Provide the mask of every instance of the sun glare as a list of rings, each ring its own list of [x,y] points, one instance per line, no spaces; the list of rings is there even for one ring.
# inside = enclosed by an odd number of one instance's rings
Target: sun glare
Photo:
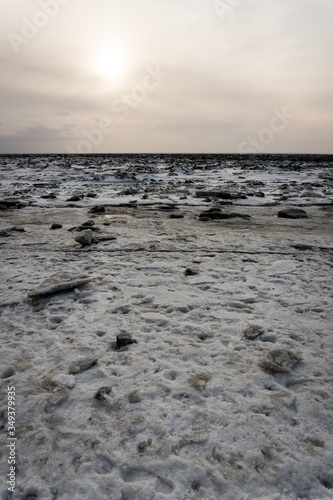
[[[124,61],[121,55],[113,52],[107,52],[102,54],[98,62],[98,70],[100,74],[106,78],[115,78],[119,76],[123,73],[124,69]]]

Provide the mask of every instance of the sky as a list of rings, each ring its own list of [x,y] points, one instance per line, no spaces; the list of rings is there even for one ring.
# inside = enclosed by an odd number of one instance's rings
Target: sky
[[[333,153],[332,131],[333,127],[333,0],[94,0],[0,0],[0,154],[15,153]]]

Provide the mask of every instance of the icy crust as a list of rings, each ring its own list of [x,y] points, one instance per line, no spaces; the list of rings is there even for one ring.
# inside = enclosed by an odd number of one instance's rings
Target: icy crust
[[[332,327],[333,319],[332,243],[332,212],[308,205],[308,219],[280,220],[273,208],[264,213],[254,210],[250,220],[199,221],[200,207],[187,208],[182,219],[170,219],[170,213],[141,207],[114,209],[94,215],[95,225],[118,236],[80,249],[69,229],[86,221],[93,201],[87,207],[58,209],[37,207],[4,210],[1,230],[22,224],[27,232],[14,232],[1,241],[1,301],[0,310],[1,344],[1,441],[6,443],[6,387],[16,387],[17,487],[13,496],[6,491],[7,453],[4,446],[0,455],[0,499],[37,500],[166,500],[327,500],[333,497]],[[27,299],[32,290],[40,289],[53,292]],[[137,342],[118,345],[117,338],[120,334]],[[53,220],[64,223],[58,233],[49,229]],[[50,288],[68,281],[72,284],[67,290]]]

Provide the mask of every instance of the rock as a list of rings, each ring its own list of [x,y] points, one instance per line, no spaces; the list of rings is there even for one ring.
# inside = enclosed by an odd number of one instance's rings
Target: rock
[[[251,340],[254,339],[260,335],[264,332],[264,328],[258,325],[251,325],[253,326],[249,326],[243,333],[243,336],[247,339]]]
[[[79,243],[83,246],[90,246],[93,240],[93,234],[90,228],[89,230],[83,231],[78,234],[75,238],[75,241]]]
[[[53,223],[50,228],[52,230],[61,229],[63,226],[62,225],[57,223]]]
[[[73,375],[87,370],[96,364],[99,358],[100,357],[98,357],[94,355],[90,355],[80,358],[72,364],[69,368],[69,373]]]
[[[199,269],[195,268],[186,268],[184,272],[185,276],[193,276],[199,274]]]
[[[128,399],[131,404],[133,404],[138,403],[142,401],[142,398],[138,392],[138,390],[135,390],[130,393],[129,392]]]
[[[13,227],[9,229],[9,231],[18,232],[25,232],[25,230],[23,226],[13,226]]]
[[[86,197],[91,198],[96,198],[97,196],[97,194],[93,192],[90,192],[86,194]]]
[[[238,198],[247,197],[244,195],[239,195],[224,191],[196,191],[196,196],[200,198],[218,198],[226,200],[236,199]]]
[[[94,396],[94,399],[104,402],[106,401],[106,396],[107,396],[112,392],[112,388],[107,386],[103,387],[100,387],[97,391]]]
[[[278,217],[282,218],[295,219],[307,218],[308,216],[306,211],[301,209],[295,208],[288,208],[282,210],[278,212]]]
[[[10,366],[3,371],[0,376],[1,379],[6,379],[13,376],[16,372],[14,368],[15,367]]]
[[[81,200],[85,197],[84,196],[83,194],[79,194],[75,195],[67,199],[66,201],[72,202],[76,202]]]
[[[289,373],[293,367],[301,361],[302,361],[302,357],[298,354],[282,348],[270,351],[269,351],[260,363],[263,370],[271,374],[280,373]]]
[[[90,282],[92,278],[85,274],[76,275],[68,272],[66,273],[61,273],[55,274],[51,276],[45,280],[36,288],[28,293],[28,298],[38,298],[49,295],[55,293],[76,288]]]
[[[24,206],[21,201],[20,199],[14,198],[7,198],[5,199],[1,199],[0,202],[0,209],[5,210],[7,209],[14,208],[18,209],[23,207]]]
[[[179,213],[173,213],[175,214],[170,214],[169,217],[171,219],[179,219],[184,218],[184,215]]]
[[[237,217],[242,218],[248,219],[250,216],[237,213],[233,212],[234,213],[228,213],[222,212],[220,208],[213,207],[213,208],[203,212],[199,215],[199,219],[202,220],[211,220],[228,219]]]
[[[41,195],[41,198],[44,199],[55,199],[58,197],[53,193],[48,193],[44,195]]]
[[[190,385],[197,390],[201,390],[205,388],[206,383],[210,380],[211,376],[211,372],[205,372],[207,373],[202,373],[192,376],[189,380]]]
[[[137,343],[137,341],[136,340],[132,338],[132,334],[126,333],[122,333],[117,336],[117,347],[120,348],[133,343]]]
[[[0,237],[9,237],[10,235],[11,234],[7,231],[3,230],[1,231],[0,232]]]
[[[95,222],[93,220],[89,220],[85,222],[80,226],[83,227],[91,227],[95,225]]]
[[[106,211],[104,206],[100,205],[101,206],[95,206],[90,209],[89,212],[90,213],[94,214],[99,213],[105,213],[105,211]]]

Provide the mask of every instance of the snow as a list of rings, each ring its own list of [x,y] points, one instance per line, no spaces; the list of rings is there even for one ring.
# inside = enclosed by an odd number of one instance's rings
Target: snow
[[[18,196],[29,202],[24,208],[1,210],[0,231],[23,225],[25,233],[8,231],[11,236],[0,238],[2,291],[0,300],[1,350],[1,440],[7,443],[7,387],[16,386],[17,477],[15,494],[7,492],[8,454],[5,445],[0,453],[0,499],[77,500],[103,499],[122,500],[316,500],[333,498],[332,311],[332,212],[328,164],[312,161],[300,171],[274,168],[268,157],[255,168],[228,159],[226,170],[214,156],[203,171],[195,158],[134,158],[105,157],[97,166],[95,157],[71,159],[35,156],[29,162],[21,157],[1,158],[8,163],[1,168],[1,198]],[[211,204],[195,197],[196,189],[224,188],[240,175],[244,177],[238,191],[246,191],[247,180],[263,181],[266,198],[242,200],[224,209],[249,214],[252,218],[200,222],[199,214]],[[277,218],[277,212],[287,205],[300,206],[291,185],[289,199],[282,202],[274,192],[292,176],[300,190],[303,181],[313,182],[312,197],[300,199],[309,219],[289,220]],[[103,241],[81,248],[74,240],[76,233],[67,230],[92,219],[103,235],[114,234],[116,239]],[[185,218],[170,219],[170,213],[157,208],[173,198]],[[67,196],[93,189],[99,197],[68,205]],[[141,179],[137,195],[116,196],[137,181],[127,180],[136,168]],[[46,188],[33,187],[40,180],[49,185],[57,181],[55,200],[40,199]],[[126,180],[89,181],[89,177],[114,174],[121,169],[129,175]],[[117,349],[116,338],[121,333],[130,333],[137,342]],[[91,207],[105,203],[106,213],[88,214]],[[172,163],[178,164],[172,185],[166,188]],[[70,276],[70,289],[62,290],[61,276]],[[259,325],[258,335],[248,338],[243,332]],[[120,203],[137,199],[137,207],[119,207]],[[54,221],[64,226],[52,232],[49,228]],[[185,276],[186,268],[196,269],[198,274]],[[280,206],[263,206],[268,198]],[[296,244],[309,244],[309,249],[295,249]],[[153,187],[149,179],[154,175],[159,182]],[[19,178],[21,195],[14,194]],[[188,198],[180,200],[185,185]],[[147,187],[148,200],[140,198]],[[194,182],[176,185],[180,179]]]

